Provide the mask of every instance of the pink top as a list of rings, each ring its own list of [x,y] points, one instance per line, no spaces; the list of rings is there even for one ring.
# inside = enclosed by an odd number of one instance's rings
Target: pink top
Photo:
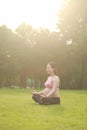
[[[50,88],[52,88],[53,84],[53,82],[49,77],[45,83],[45,87]]]

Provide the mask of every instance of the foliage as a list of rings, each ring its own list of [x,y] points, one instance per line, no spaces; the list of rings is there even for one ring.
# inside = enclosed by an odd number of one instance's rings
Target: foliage
[[[37,30],[35,29],[31,26],[25,23],[21,24],[14,32],[10,29],[8,28],[4,25],[0,27],[0,87],[4,86],[13,87],[15,86],[26,87],[28,84],[27,80],[32,82],[30,86],[37,87],[43,87],[43,83],[46,78],[46,74],[45,69],[46,65],[49,61],[53,61],[57,62],[58,74],[61,80],[61,88],[69,89],[87,89],[87,66],[86,68],[87,60],[87,23],[86,10],[87,10],[86,6],[87,1],[85,0],[65,0],[63,8],[61,10],[58,15],[59,15],[59,23],[58,21],[57,28],[61,31],[57,32],[50,32],[49,30],[45,29],[41,29]]]
[[[86,58],[87,60],[87,19],[86,15],[87,7],[86,9],[87,1],[85,0],[65,0],[63,9],[60,11],[59,16],[60,19],[58,24],[57,25],[59,29],[60,27],[60,36],[62,33],[62,37],[64,41],[64,44],[66,44],[66,50],[65,48],[66,53],[65,55],[66,59],[66,63],[68,70],[69,68],[68,75],[66,72],[65,76],[70,82],[71,80],[71,88],[72,87],[74,86],[75,88],[79,86],[80,89],[85,88],[87,88],[86,86],[87,86],[87,68],[86,66],[87,62]],[[70,86],[69,84],[66,85],[68,85]]]

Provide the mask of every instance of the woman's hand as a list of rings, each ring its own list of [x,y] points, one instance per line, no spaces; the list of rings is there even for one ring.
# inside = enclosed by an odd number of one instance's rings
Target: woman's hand
[[[41,97],[43,98],[47,97],[46,96],[42,94]]]
[[[38,94],[38,92],[34,90],[33,89],[32,94]]]

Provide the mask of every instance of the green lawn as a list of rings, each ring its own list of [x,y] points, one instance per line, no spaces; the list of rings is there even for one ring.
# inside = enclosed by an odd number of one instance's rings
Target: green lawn
[[[7,89],[3,88],[5,89],[0,89],[0,130],[87,130],[87,91],[85,90],[80,91],[76,90],[62,90],[60,91],[61,97],[61,105],[46,105],[48,106],[43,105],[39,105],[34,102],[31,97],[32,96],[30,90],[28,89]]]

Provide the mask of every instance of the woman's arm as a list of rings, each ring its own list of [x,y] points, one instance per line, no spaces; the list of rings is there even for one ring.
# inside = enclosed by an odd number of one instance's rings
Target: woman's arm
[[[47,88],[45,88],[45,89],[39,92],[34,91],[33,94],[44,94],[47,90]]]
[[[44,94],[47,90],[47,88],[45,88],[45,89],[37,93],[40,94]]]
[[[49,96],[53,95],[53,94],[56,90],[58,86],[59,88],[59,82],[60,82],[58,77],[56,77],[53,82],[53,87],[51,91],[45,96],[47,97],[51,97]]]

